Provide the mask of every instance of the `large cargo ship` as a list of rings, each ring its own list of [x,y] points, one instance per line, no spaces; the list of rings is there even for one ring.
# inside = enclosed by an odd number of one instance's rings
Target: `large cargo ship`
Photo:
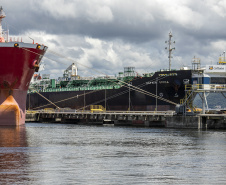
[[[117,77],[111,77],[107,76],[103,77],[87,78],[72,79],[71,74],[69,77],[65,77],[65,72],[63,78],[57,80],[53,79],[48,79],[45,75],[43,80],[36,80],[31,84],[29,93],[27,99],[27,108],[32,109],[57,108],[67,108],[83,110],[84,109],[89,109],[91,105],[102,105],[107,110],[120,110],[147,111],[156,110],[160,111],[167,110],[174,110],[176,103],[177,105],[184,96],[185,85],[191,81],[191,70],[182,70],[160,71],[153,74],[146,74],[142,76],[136,76],[133,67],[125,67],[124,73],[120,73]],[[36,79],[40,78],[38,75]]]
[[[30,82],[35,71],[38,71],[40,62],[47,49],[45,45],[25,43],[19,40],[15,41],[9,38],[8,30],[4,31],[1,23],[3,18],[5,18],[5,14],[2,7],[0,7],[0,67],[1,65],[0,72],[0,125],[20,125],[25,123],[26,101],[27,92]]]

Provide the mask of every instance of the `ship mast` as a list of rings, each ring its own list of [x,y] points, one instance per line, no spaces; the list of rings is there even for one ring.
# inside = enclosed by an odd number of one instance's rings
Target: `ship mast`
[[[6,17],[6,16],[3,10],[2,5],[0,8],[0,42],[5,42],[5,40],[3,36],[3,31],[1,21],[2,23],[2,19]]]
[[[169,71],[171,71],[171,58],[173,58],[172,55],[172,51],[176,49],[174,48],[176,47],[172,48],[172,43],[175,43],[175,41],[172,41],[172,38],[173,36],[171,32],[169,34],[169,40],[164,42],[167,43],[168,43],[168,47],[164,48],[167,49],[169,52],[169,56],[168,54],[169,62]]]

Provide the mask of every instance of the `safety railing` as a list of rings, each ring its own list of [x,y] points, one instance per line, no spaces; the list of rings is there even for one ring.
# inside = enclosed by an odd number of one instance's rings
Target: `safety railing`
[[[219,90],[226,91],[226,84],[195,84],[191,85],[186,85],[185,87],[185,91],[196,90]]]

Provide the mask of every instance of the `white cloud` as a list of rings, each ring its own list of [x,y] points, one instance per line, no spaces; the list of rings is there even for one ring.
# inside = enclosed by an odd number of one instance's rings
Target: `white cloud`
[[[113,19],[114,18],[111,10],[110,7],[106,6],[94,5],[93,7],[87,10],[86,11],[87,14],[86,14],[88,18],[86,18],[92,22],[102,22],[104,23],[111,22]]]
[[[159,7],[158,8],[159,12],[162,16],[162,19],[167,21],[171,21],[172,24],[175,23],[183,27],[188,28],[200,28],[203,24],[204,16],[203,18],[202,12],[195,11],[194,5],[190,3],[193,1],[189,0],[183,0],[185,1],[177,0],[171,1],[157,0],[155,6]]]
[[[41,1],[32,1],[32,9],[37,12],[37,11],[44,10],[45,15],[47,16],[49,15],[53,17],[57,20],[64,20],[68,18],[72,19],[75,18],[77,19],[81,18],[86,19],[91,22],[103,22],[103,23],[112,21],[113,19],[113,15],[111,11],[111,8],[101,1],[96,1],[80,0],[74,1],[66,0],[68,1],[62,0],[47,0],[49,1],[43,0],[39,0]],[[60,27],[60,23],[59,21],[59,25]]]
[[[205,0],[209,8],[213,10],[216,14],[222,17],[226,17],[226,1],[224,0]]]
[[[211,48],[216,52],[219,52],[219,54],[224,53],[222,52],[226,50],[226,41],[224,40],[220,40],[218,41],[214,41],[210,43]]]
[[[41,0],[37,1],[33,1],[29,2],[31,3],[32,10],[37,12],[41,10],[42,11],[43,11],[47,14],[49,14],[54,17],[58,20],[65,19],[63,18],[77,17],[78,15],[77,11],[75,10],[77,9],[75,5],[76,5],[73,1],[57,0]]]

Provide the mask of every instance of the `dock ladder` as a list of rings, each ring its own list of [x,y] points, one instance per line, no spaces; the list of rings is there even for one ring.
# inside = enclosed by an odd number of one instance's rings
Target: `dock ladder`
[[[193,103],[194,100],[196,96],[197,92],[195,92],[193,86],[191,85],[185,85],[185,95],[184,99],[182,99],[180,100],[180,104],[184,105],[193,112],[195,112],[196,109],[194,108]]]

